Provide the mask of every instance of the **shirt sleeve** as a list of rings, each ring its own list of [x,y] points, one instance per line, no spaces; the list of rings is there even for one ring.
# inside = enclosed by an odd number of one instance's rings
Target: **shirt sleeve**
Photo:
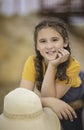
[[[29,56],[25,63],[22,75],[22,78],[29,81],[34,82],[35,82],[35,71],[34,60],[34,56]]]
[[[67,70],[67,74],[69,78],[69,82],[67,84],[67,80],[61,81],[57,79],[57,82],[62,85],[67,87],[71,86],[69,87],[79,87],[81,83],[81,80],[79,76],[80,69],[80,65],[78,61],[74,59],[73,58]]]

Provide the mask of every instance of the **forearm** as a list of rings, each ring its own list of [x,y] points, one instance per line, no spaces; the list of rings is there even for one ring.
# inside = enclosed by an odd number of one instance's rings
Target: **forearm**
[[[51,108],[53,101],[53,97],[40,97],[41,101],[43,107],[47,107]],[[54,97],[54,99],[55,99],[55,98]]]
[[[44,78],[42,85],[41,94],[41,96],[46,97],[55,97],[56,94],[55,83],[56,69],[56,67],[55,67],[50,64],[49,64],[45,75]]]
[[[48,97],[42,97],[40,98],[41,100],[42,106],[45,107],[49,107],[49,104],[47,100],[48,100]]]

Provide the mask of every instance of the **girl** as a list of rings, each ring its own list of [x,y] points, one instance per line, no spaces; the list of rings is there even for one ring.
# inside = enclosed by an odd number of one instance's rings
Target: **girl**
[[[83,98],[83,92],[84,92],[83,88],[82,81],[79,74],[80,70],[80,65],[78,61],[71,56],[71,50],[69,44],[69,39],[66,25],[61,19],[55,18],[48,18],[39,23],[35,28],[34,36],[35,46],[36,55],[34,56],[35,55],[28,57],[28,58],[25,64],[22,77],[21,86],[29,89],[33,91],[34,91],[35,86],[40,91],[41,95],[41,100],[44,107],[50,107],[58,116],[61,121],[63,129],[65,130],[69,129],[76,130],[82,130],[80,122],[80,114],[78,118],[78,113],[82,112],[77,112],[68,104],[75,100],[81,98]]]

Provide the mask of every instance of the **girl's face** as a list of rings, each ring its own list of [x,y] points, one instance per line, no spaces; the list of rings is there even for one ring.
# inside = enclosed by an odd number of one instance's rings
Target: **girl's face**
[[[48,61],[56,59],[58,55],[58,51],[59,49],[67,46],[67,45],[64,41],[60,33],[59,33],[54,29],[50,27],[45,28],[41,29],[38,33],[37,40],[37,49],[44,58],[44,59]]]

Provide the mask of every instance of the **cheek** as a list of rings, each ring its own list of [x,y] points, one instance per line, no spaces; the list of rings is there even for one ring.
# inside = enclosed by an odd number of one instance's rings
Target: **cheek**
[[[59,46],[55,46],[57,50],[58,50],[64,47],[64,45],[62,44],[57,45]]]
[[[57,47],[59,49],[64,47],[65,43],[63,41],[59,42],[59,43]]]
[[[39,52],[44,51],[44,48],[40,46],[37,46],[37,49]]]
[[[37,47],[36,47],[38,51],[42,51],[45,50],[45,45],[41,45],[37,44]]]

